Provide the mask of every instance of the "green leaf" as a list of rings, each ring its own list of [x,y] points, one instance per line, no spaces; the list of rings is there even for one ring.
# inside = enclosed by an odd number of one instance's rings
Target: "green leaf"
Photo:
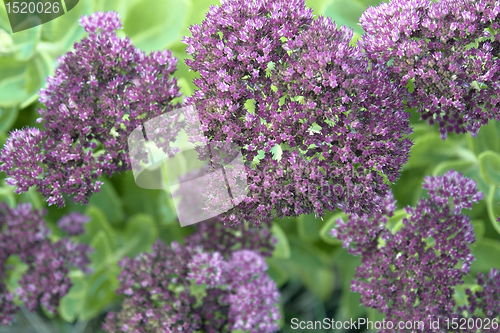
[[[6,108],[15,107],[21,104],[28,96],[27,92],[24,90],[25,82],[25,78],[23,74],[21,75],[6,77],[0,81],[0,107]],[[1,67],[0,69],[0,76],[1,74]]]
[[[4,266],[6,269],[6,273],[5,282],[7,290],[11,292],[15,292],[16,288],[19,287],[19,281],[26,271],[28,270],[29,266],[23,262],[17,254],[15,255],[10,255],[6,261],[5,260]]]
[[[494,183],[492,184],[500,185],[500,155],[492,151],[487,151],[479,154],[479,163],[482,177],[489,183]]]
[[[19,202],[24,202],[31,203],[34,208],[39,209],[44,209],[45,207],[45,203],[40,194],[36,189],[37,188],[33,187],[28,190],[28,191],[21,194],[20,197]]]
[[[417,137],[411,150],[409,162],[405,165],[405,169],[418,167],[422,167],[430,165],[434,165],[450,159],[460,157],[458,144],[450,140],[443,141],[437,133],[430,133],[419,137]]]
[[[325,6],[329,3],[328,2],[324,0],[306,0],[306,4],[308,8],[309,7],[313,9],[313,13],[316,15],[320,15],[324,13]]]
[[[211,0],[192,0],[190,1],[185,1],[188,5],[188,9],[186,13],[186,19],[184,24],[184,28],[181,32],[183,36],[192,36],[188,29],[191,25],[196,24],[201,24],[204,19],[206,18],[206,14],[211,6],[215,5],[219,5],[219,1]],[[185,47],[183,43],[183,47]]]
[[[287,259],[290,257],[290,248],[287,236],[286,235],[279,225],[273,222],[272,228],[271,230],[275,238],[276,237],[277,238],[277,242],[273,254],[272,258],[276,258]]]
[[[106,236],[109,241],[109,246],[113,252],[116,248],[116,234],[107,220],[104,214],[98,207],[94,206],[90,206],[85,210],[85,215],[90,216],[90,221],[85,224],[86,235],[81,236],[82,240],[87,240],[88,244],[100,231],[104,232]]]
[[[290,259],[283,263],[287,265],[290,276],[296,277],[298,276],[307,289],[316,297],[323,301],[329,299],[333,291],[335,283],[334,284],[335,277],[333,273],[331,262],[328,257],[317,248],[311,244],[307,243],[295,236],[291,235],[289,237],[291,248]]]
[[[184,96],[190,96],[193,92],[195,87],[194,86],[191,82],[189,82],[183,77],[182,77],[178,79],[178,86],[180,87],[180,91],[183,95]]]
[[[477,155],[479,155],[483,152],[490,150],[495,152],[500,153],[500,122],[496,120],[491,120],[488,125],[482,125],[477,135],[474,139],[471,135],[467,135],[467,141],[468,145],[473,152]]]
[[[376,6],[383,1],[377,0],[332,0],[325,6],[322,14],[333,19],[338,27],[341,26],[345,26],[349,27],[355,31],[353,32],[363,35],[364,31],[359,24],[359,18],[368,6]]]
[[[177,221],[177,213],[170,194],[165,191],[161,191],[158,197],[157,204],[159,221],[160,225],[165,225],[163,226],[169,225]]]
[[[78,23],[81,16],[92,12],[90,1],[80,1],[75,7],[65,14],[54,19],[42,25],[42,32],[44,48],[50,49],[50,53],[54,53],[54,57],[67,51],[72,47],[73,43],[82,38],[85,34],[84,30]],[[108,0],[104,2],[111,2]]]
[[[137,214],[127,221],[126,225],[126,229],[124,234],[126,241],[125,245],[127,250],[124,255],[134,256],[142,252],[150,250],[158,235],[158,230],[153,218],[149,215],[145,214]]]
[[[180,39],[182,30],[185,25],[186,17],[189,7],[189,0],[168,0],[152,2],[148,0],[138,0],[131,6],[127,8],[127,13],[123,20],[124,31],[127,36],[129,36],[135,46],[145,51],[150,51],[164,49],[171,43],[175,42]]]
[[[485,231],[485,224],[483,220],[472,220],[471,222],[473,226],[474,230],[474,233],[476,237],[476,242],[480,242],[484,237]]]
[[[141,212],[149,214],[159,219],[162,215],[159,213],[163,210],[159,203],[168,201],[165,197],[160,202],[160,197],[164,191],[158,190],[151,190],[138,187],[131,172],[127,172],[112,178],[118,181],[119,188],[117,187],[118,191],[121,195],[122,206],[126,215],[132,216],[137,213]],[[167,199],[171,199],[169,195]]]
[[[365,307],[360,304],[360,294],[351,291],[351,282],[354,277],[356,267],[360,265],[361,261],[360,257],[355,257],[349,254],[346,249],[341,249],[333,261],[339,266],[342,277],[342,287],[340,311],[344,319],[345,318],[358,318],[366,311]]]
[[[466,173],[478,167],[478,164],[468,160],[453,160],[449,161],[445,161],[437,165],[434,169],[432,173],[434,175],[443,175],[450,170],[454,170],[465,174]]]
[[[45,52],[39,52],[28,61],[21,62],[10,58],[6,58],[0,59],[0,108],[7,108],[18,107],[23,108],[27,106],[26,101],[30,103],[37,99],[38,90],[44,86],[46,77],[53,71],[52,60]]]
[[[112,251],[109,244],[109,240],[105,232],[101,230],[93,237],[90,246],[95,250],[90,256],[94,269],[97,270],[101,268],[106,266],[113,261],[112,258]]]
[[[1,202],[5,202],[10,206],[8,207],[14,208],[16,205],[16,201],[14,195],[13,188],[9,186],[3,186],[1,187],[0,188],[0,200]]]
[[[85,299],[86,291],[88,287],[87,282],[84,275],[81,271],[76,271],[69,274],[71,281],[72,286],[67,294],[62,298],[58,308],[58,312],[61,317],[67,322],[71,322],[75,321],[78,315],[83,307],[83,303]]]
[[[289,275],[287,271],[278,263],[276,259],[270,258],[266,258],[266,261],[269,267],[267,273],[274,281],[277,285],[279,287],[283,286],[288,280],[289,279]]]
[[[340,212],[341,213],[336,213],[329,218],[324,224],[319,232],[319,235],[321,239],[325,242],[329,244],[336,245],[343,243],[337,239],[337,238],[330,235],[331,230],[337,226],[336,221],[340,218],[344,220],[347,219],[348,215]]]
[[[117,277],[119,273],[119,268],[114,264],[113,266],[101,269],[93,274],[88,282],[88,287],[83,305],[78,317],[79,320],[86,321],[96,317],[106,307],[115,300],[117,299],[116,290],[119,284]]]
[[[0,107],[0,132],[7,132],[12,126],[16,120],[19,112],[19,108],[4,108]]]
[[[402,173],[397,181],[392,187],[392,191],[397,201],[399,207],[405,207],[409,205],[412,206],[416,204],[421,197],[422,191],[422,183],[425,176],[431,174],[431,169],[424,167],[417,168],[413,168],[403,169]]]
[[[102,212],[106,215],[107,220],[113,225],[117,225],[124,222],[125,216],[122,204],[117,194],[115,189],[112,184],[109,180],[102,179],[103,183],[104,183],[101,187],[99,192],[91,197],[89,201],[89,205],[93,205],[100,208]]]
[[[500,268],[500,242],[496,240],[485,238],[479,243],[478,243],[473,247],[472,252],[476,260],[472,263],[471,268],[471,272],[475,273],[480,272],[488,273],[492,268]]]
[[[324,221],[320,219],[315,217],[314,214],[310,214],[306,215],[302,214],[297,220],[297,224],[298,232],[299,237],[305,241],[310,242],[314,242],[320,239],[320,232],[321,228],[324,223]]]
[[[10,28],[7,30],[0,28],[0,55],[7,57],[13,56],[17,61],[25,61],[30,59],[35,53],[36,46],[40,39],[41,35],[41,26],[36,26],[31,29],[14,33],[11,32]]]
[[[485,199],[488,215],[493,226],[496,231],[500,234],[500,223],[498,220],[500,217],[500,190],[499,186],[495,185],[491,185],[489,190]]]

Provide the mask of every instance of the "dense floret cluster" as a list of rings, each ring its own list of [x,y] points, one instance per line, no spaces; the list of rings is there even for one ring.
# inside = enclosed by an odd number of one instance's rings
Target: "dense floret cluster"
[[[211,219],[195,225],[197,231],[185,238],[185,243],[200,246],[206,251],[215,252],[219,253],[227,260],[235,250],[251,250],[265,257],[271,257],[273,250],[277,240],[273,235],[271,231],[271,222],[267,221],[258,228],[252,226],[249,222],[241,223],[235,226],[230,226],[217,219]]]
[[[103,329],[107,332],[142,332],[146,333],[175,332],[205,332],[214,333],[241,330],[245,332],[276,332],[278,328],[279,313],[278,309],[279,293],[276,285],[266,273],[267,267],[263,257],[253,250],[236,250],[226,259],[218,252],[206,252],[200,246],[180,245],[174,242],[169,247],[159,241],[154,244],[152,253],[143,253],[133,259],[125,258],[120,264],[124,269],[119,277],[120,287],[117,292],[125,296],[121,311],[117,313],[109,313]]]
[[[429,124],[438,124],[443,139],[449,132],[462,133],[469,132],[475,136],[481,125],[487,124],[490,119],[500,120],[500,61],[497,56],[500,49],[500,4],[495,0],[446,0],[440,1],[418,0],[394,0],[366,10],[360,19],[361,26],[366,32],[362,39],[361,45],[372,61],[382,64],[388,63],[394,79],[405,86],[411,81],[414,86],[412,104]]]
[[[500,319],[500,274],[498,269],[492,269],[486,276],[480,272],[476,278],[476,283],[481,289],[474,291],[470,289],[466,289],[467,301],[465,305],[458,308],[458,314],[463,318],[467,318],[468,325],[466,329],[460,332],[477,332],[482,328],[484,320],[480,320],[483,318],[495,319]],[[500,326],[488,325],[494,329],[485,331],[492,332],[500,332]]]
[[[236,143],[242,149],[247,167],[249,193],[239,205],[225,215],[225,221],[263,221],[271,217],[274,210],[278,216],[295,216],[312,212],[321,217],[325,208],[332,210],[340,207],[347,211],[367,211],[377,206],[389,190],[388,183],[396,181],[401,167],[407,160],[411,142],[404,137],[411,132],[403,103],[404,90],[391,83],[387,72],[381,66],[370,66],[361,49],[349,46],[353,33],[347,27],[337,29],[332,21],[323,17],[313,20],[312,10],[306,7],[303,0],[286,1],[282,0],[264,1],[230,0],[211,7],[203,24],[191,26],[192,37],[185,38],[188,53],[193,57],[185,62],[202,76],[194,81],[198,89],[188,101],[198,109],[204,133],[211,141]],[[282,152],[278,159],[272,152],[279,148]]]
[[[84,225],[91,219],[87,216],[76,212],[72,212],[67,215],[63,216],[58,222],[58,226],[70,236],[77,236],[82,234],[85,232]]]
[[[387,319],[396,323],[400,321],[441,320],[442,322],[454,314],[455,302],[453,298],[454,286],[462,284],[474,258],[470,248],[475,239],[472,225],[468,216],[461,213],[463,208],[471,209],[472,204],[482,199],[482,193],[478,191],[475,182],[454,171],[450,171],[443,176],[427,177],[423,185],[428,193],[428,198],[420,200],[416,206],[406,208],[407,217],[403,217],[401,226],[397,227],[394,233],[386,226],[387,217],[392,215],[395,207],[394,202],[388,199],[386,208],[387,216],[381,214],[359,217],[351,215],[348,222],[339,221],[338,229],[333,232],[348,245],[352,243],[355,247],[351,252],[362,255],[362,263],[357,269],[352,285],[352,290],[361,293],[361,302],[366,306],[375,308],[386,315]]]
[[[21,204],[14,208],[9,208],[6,204],[0,203],[0,323],[5,326],[11,323],[15,312],[20,309],[14,304],[14,299],[19,299],[29,311],[33,311],[42,305],[49,313],[55,313],[60,300],[63,296],[67,294],[71,284],[68,274],[70,269],[77,268],[87,272],[87,266],[90,262],[88,256],[90,249],[88,245],[75,243],[66,238],[61,239],[53,244],[49,238],[50,232],[42,218],[43,211],[35,210],[28,204]],[[8,276],[9,264],[5,262],[13,256],[17,256],[26,265],[26,269],[20,280],[18,289],[10,292],[3,280]]]
[[[91,195],[99,190],[101,184],[97,179],[102,173],[110,176],[114,173],[132,169],[127,144],[129,134],[146,121],[173,109],[172,100],[181,95],[172,74],[176,68],[176,60],[170,51],[154,52],[148,55],[134,47],[128,38],[118,38],[114,30],[122,28],[117,13],[98,13],[83,17],[79,21],[89,36],[74,45],[74,50],[59,58],[59,64],[54,76],[48,78],[47,87],[40,91],[40,101],[45,107],[38,110],[43,129],[28,128],[13,132],[2,152],[0,159],[0,171],[7,172],[9,185],[15,186],[18,194],[35,185],[49,204],[65,205],[63,194],[72,195],[75,202],[86,203]],[[169,142],[158,142],[160,147]]]

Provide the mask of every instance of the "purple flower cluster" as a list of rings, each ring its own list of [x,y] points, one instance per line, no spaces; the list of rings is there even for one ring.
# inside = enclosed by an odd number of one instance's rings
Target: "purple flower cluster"
[[[47,88],[40,91],[40,101],[46,106],[38,110],[40,114],[39,122],[43,123],[43,130],[28,128],[13,132],[8,139],[0,157],[0,171],[8,173],[7,183],[15,187],[18,194],[35,185],[50,205],[57,203],[60,207],[65,204],[63,194],[72,195],[75,202],[86,203],[91,195],[99,190],[101,184],[97,179],[102,173],[110,176],[114,173],[132,169],[126,142],[130,133],[144,122],[173,109],[172,100],[180,96],[179,89],[172,75],[176,68],[176,60],[170,51],[153,52],[149,56],[134,47],[128,38],[118,38],[114,32],[122,26],[117,13],[98,13],[83,17],[79,21],[89,36],[74,45],[74,50],[59,58],[59,64],[54,76],[47,79]],[[160,147],[169,142],[158,142]]]
[[[58,226],[70,236],[76,236],[85,233],[84,225],[90,220],[88,216],[81,214],[77,212],[72,212],[67,215],[63,216],[58,222]]]
[[[253,226],[247,222],[232,226],[227,225],[218,219],[211,219],[195,225],[196,232],[186,237],[184,242],[201,246],[205,251],[216,252],[220,253],[227,260],[235,250],[251,250],[265,257],[269,257],[272,255],[276,241],[271,232],[271,223],[269,220],[257,227]]]
[[[480,290],[475,292],[470,289],[466,289],[467,300],[467,304],[458,308],[458,314],[462,316],[462,318],[467,318],[468,322],[467,329],[461,332],[477,332],[481,327],[482,322],[477,319],[484,318],[499,318],[500,314],[500,274],[498,269],[492,269],[485,277],[483,273],[478,273],[476,280],[476,284],[480,286]],[[486,331],[500,332],[500,326],[496,329]],[[470,318],[474,319],[471,322],[469,319]]]
[[[120,286],[117,292],[125,296],[121,311],[117,313],[109,313],[106,322],[103,327],[106,332],[134,332],[138,333],[183,332],[204,332],[215,333],[239,330],[246,332],[275,332],[279,329],[277,322],[280,317],[277,305],[279,301],[279,293],[275,283],[266,274],[267,266],[262,256],[251,250],[235,250],[227,260],[218,252],[206,252],[199,246],[180,245],[175,242],[168,246],[158,241],[153,246],[152,253],[143,253],[133,259],[125,258],[120,264],[123,270],[119,278]]]
[[[489,119],[500,119],[500,86],[498,82],[500,78],[500,61],[497,56],[500,49],[500,32],[499,28],[500,8],[498,1],[492,0],[446,0],[440,1],[418,0],[393,0],[365,10],[360,20],[361,25],[366,32],[360,43],[370,59],[382,65],[388,63],[394,79],[405,86],[412,80],[415,89],[412,94],[411,103],[429,124],[438,124],[443,140],[449,132],[463,133],[468,132],[475,136],[481,125],[488,123]]]
[[[50,314],[55,312],[60,300],[68,291],[71,285],[68,273],[71,268],[77,268],[87,272],[89,262],[88,255],[90,251],[89,245],[73,243],[67,237],[52,243],[49,237],[50,232],[42,218],[44,212],[37,210],[33,210],[29,204],[21,204],[12,209],[3,203],[0,206],[0,280],[5,280],[9,267],[5,264],[8,258],[14,255],[19,256],[20,260],[27,265],[27,269],[19,281],[19,288],[13,293],[8,291],[4,283],[0,281],[0,325],[9,325],[12,321],[12,317],[19,308],[13,304],[15,297],[22,301],[28,310],[33,311],[39,306],[43,306]]]
[[[351,252],[355,254],[361,254],[362,263],[357,269],[352,285],[352,290],[361,293],[361,302],[368,307],[375,308],[386,315],[388,320],[395,322],[402,321],[414,321],[445,320],[454,314],[455,303],[453,297],[454,291],[453,287],[463,283],[463,278],[468,272],[473,259],[470,247],[475,239],[472,225],[468,216],[461,214],[463,208],[471,208],[472,204],[482,199],[482,193],[478,191],[475,182],[451,170],[443,176],[427,177],[423,185],[428,194],[428,198],[420,200],[414,208],[407,206],[406,211],[409,217],[402,220],[402,225],[393,233],[386,225],[387,217],[392,215],[395,208],[394,201],[389,197],[386,201],[384,212],[361,216],[350,215],[348,222],[338,221],[338,228],[332,233],[344,241],[346,246],[355,245]]]
[[[200,78],[194,81],[198,89],[188,101],[199,112],[203,133],[213,142],[231,142],[241,147],[247,168],[249,193],[237,207],[224,215],[225,220],[234,223],[245,220],[264,221],[270,218],[275,211],[279,217],[313,213],[322,217],[324,209],[333,210],[340,207],[349,212],[368,211],[380,204],[389,190],[388,183],[396,181],[401,167],[407,160],[411,141],[404,137],[411,132],[401,96],[405,94],[405,90],[391,83],[389,74],[382,66],[370,65],[360,48],[349,46],[353,33],[345,27],[339,29],[327,18],[313,19],[312,10],[306,7],[303,0],[275,0],[269,1],[229,0],[211,7],[203,23],[191,27],[192,36],[184,39],[191,58],[185,61],[191,69],[200,73]],[[272,149],[282,148],[281,158],[273,157]]]

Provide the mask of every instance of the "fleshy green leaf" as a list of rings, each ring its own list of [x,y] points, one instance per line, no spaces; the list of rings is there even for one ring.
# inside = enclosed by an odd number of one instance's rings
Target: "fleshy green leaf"
[[[6,108],[15,107],[21,104],[28,96],[27,92],[24,90],[25,84],[25,78],[24,74],[13,76],[2,76],[2,70],[0,67],[0,77],[4,77],[0,81],[0,107]]]
[[[365,307],[360,304],[360,294],[351,291],[351,282],[354,277],[356,267],[360,265],[361,261],[360,257],[355,257],[351,255],[343,248],[338,254],[334,260],[339,267],[342,275],[342,286],[341,301],[342,307],[340,308],[340,312],[343,318],[358,318],[366,311]]]
[[[31,29],[14,33],[11,32],[10,28],[6,29],[0,28],[0,56],[12,56],[19,61],[25,61],[30,59],[35,53],[36,48],[41,36],[41,26],[36,26]]]
[[[492,183],[500,186],[500,155],[492,151],[487,151],[479,154],[479,161],[481,173],[482,177],[489,183]]]
[[[500,248],[500,242],[496,240],[486,238],[479,242],[473,247],[472,252],[476,259],[471,266],[471,271],[474,273],[481,272],[488,273],[492,268],[496,268],[500,267]]]
[[[127,8],[127,13],[123,20],[124,31],[127,36],[129,36],[135,46],[145,51],[150,51],[164,49],[171,43],[175,42],[180,39],[185,22],[189,4],[188,0],[169,0],[152,2],[148,0],[138,0],[131,6]]]
[[[22,261],[18,255],[12,255],[5,261],[4,265],[6,269],[6,273],[5,282],[7,289],[11,292],[15,292],[16,288],[20,286],[18,283],[21,278],[27,270],[30,267]]]
[[[270,258],[266,258],[266,261],[269,267],[267,273],[275,282],[279,288],[280,287],[283,286],[288,280],[289,279],[289,275],[287,271],[275,260],[277,259]]]
[[[94,269],[99,269],[102,267],[106,266],[106,264],[112,262],[112,251],[109,245],[109,240],[105,232],[101,230],[93,237],[90,246],[95,250],[90,256]]]
[[[458,144],[449,140],[443,141],[437,133],[430,133],[414,139],[415,143],[411,150],[409,162],[405,165],[404,169],[425,166],[436,164],[451,159],[459,157],[459,149]]]
[[[110,267],[104,268],[94,273],[88,281],[88,287],[83,305],[81,311],[78,316],[78,320],[85,321],[94,318],[107,306],[117,298],[115,291],[119,285],[117,277],[119,272],[119,268],[115,265]]]
[[[76,319],[82,308],[88,286],[84,276],[82,272],[77,271],[70,273],[70,275],[72,286],[67,294],[62,298],[58,308],[58,313],[64,320],[68,322],[72,322]]]
[[[476,237],[476,242],[480,242],[483,238],[485,233],[485,224],[483,220],[472,220],[471,222],[473,226],[475,235]]]
[[[449,161],[445,161],[439,164],[435,167],[433,171],[433,175],[443,175],[450,170],[454,170],[460,172],[464,174],[478,167],[478,164],[468,160],[453,160]]]
[[[341,213],[336,213],[330,217],[324,224],[319,232],[320,238],[325,242],[329,244],[336,245],[343,243],[336,238],[330,235],[331,230],[335,227],[336,227],[336,221],[340,218],[344,220],[348,218],[347,214]]]
[[[311,8],[313,9],[313,13],[316,15],[322,15],[324,12],[325,7],[328,3],[327,1],[321,0],[306,0],[306,5]]]
[[[479,155],[483,152],[490,150],[495,152],[500,153],[500,122],[495,120],[491,120],[488,125],[483,125],[480,129],[477,136],[474,139],[471,135],[467,135],[467,141],[468,145],[473,152],[477,155]]]
[[[107,219],[111,224],[115,225],[120,224],[124,222],[124,212],[122,204],[111,182],[106,179],[102,179],[103,183],[104,183],[101,187],[99,192],[91,197],[88,204],[98,207],[105,214]]]
[[[1,187],[0,188],[0,200],[1,202],[5,202],[12,208],[16,206],[16,202],[13,191],[13,188],[9,186],[3,186]]]
[[[127,221],[124,235],[126,240],[125,246],[127,250],[125,255],[130,256],[134,256],[142,252],[148,251],[158,237],[158,230],[153,218],[146,214],[137,214]]]
[[[500,234],[500,223],[498,220],[500,216],[500,190],[499,186],[495,185],[491,185],[489,191],[485,197],[486,204],[488,215],[492,224],[496,231]]]
[[[109,246],[113,252],[116,248],[116,234],[107,220],[104,214],[98,207],[94,206],[90,206],[85,210],[85,215],[90,216],[90,221],[85,224],[86,234],[82,236],[82,239],[86,239],[88,243],[100,232],[103,231],[109,241]]]
[[[0,130],[1,132],[5,132],[9,130],[16,120],[19,112],[19,109],[14,107],[8,108],[4,108],[0,107]]]
[[[286,235],[279,225],[275,223],[273,223],[272,228],[271,230],[273,234],[277,239],[277,241],[275,249],[272,257],[275,258],[288,259],[290,256],[290,247],[287,236]]]
[[[310,214],[306,215],[302,214],[297,220],[297,224],[298,232],[299,237],[305,241],[310,242],[317,241],[320,237],[320,230],[324,222],[320,219],[315,217],[314,214]]]
[[[287,266],[290,272],[290,276],[298,276],[307,289],[320,300],[325,301],[330,297],[333,291],[335,277],[330,262],[326,257],[327,256],[311,244],[304,241],[292,235],[290,235],[291,250],[290,259],[286,261]]]
[[[376,6],[383,1],[377,0],[332,0],[324,6],[323,15],[331,18],[336,22],[337,27],[344,26],[350,27],[356,33],[361,35],[365,33],[359,24],[359,18],[368,6]]]

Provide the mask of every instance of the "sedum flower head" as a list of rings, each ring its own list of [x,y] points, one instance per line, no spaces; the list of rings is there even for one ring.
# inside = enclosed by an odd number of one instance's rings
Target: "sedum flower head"
[[[491,320],[495,319],[500,320],[500,274],[498,269],[492,269],[488,274],[478,273],[476,279],[476,283],[481,289],[474,291],[466,288],[467,302],[464,306],[458,307],[457,312],[461,318],[467,318],[467,322],[471,324],[462,332],[476,332],[481,329],[481,321],[488,322],[482,318],[487,318]],[[496,326],[490,331],[495,332],[500,332],[500,327]]]
[[[499,93],[500,62],[498,58],[500,30],[499,21],[500,8],[497,1],[491,0],[446,0],[440,1],[418,0],[394,0],[366,10],[360,19],[361,25],[366,32],[361,41],[361,45],[369,57],[377,63],[384,64],[391,62],[390,69],[394,78],[404,86],[413,81],[412,104],[429,124],[437,124],[444,139],[449,132],[462,133],[469,132],[475,136],[481,125],[488,123],[489,119],[500,119],[500,101],[497,97]]]
[[[273,235],[271,231],[271,221],[266,221],[257,228],[249,223],[239,223],[238,225],[232,226],[225,224],[218,218],[214,218],[195,225],[196,232],[186,237],[184,242],[201,246],[205,251],[216,252],[220,253],[227,260],[235,250],[249,250],[257,253],[264,257],[271,257],[277,240]]]
[[[347,211],[369,210],[379,204],[389,189],[387,182],[393,182],[398,176],[401,165],[407,161],[410,141],[404,138],[410,131],[401,96],[403,90],[390,83],[388,73],[378,66],[370,67],[360,48],[348,46],[354,33],[345,27],[337,29],[331,20],[321,17],[313,21],[312,9],[306,7],[303,0],[274,0],[270,1],[226,0],[219,6],[212,6],[202,24],[191,26],[192,37],[183,39],[192,58],[185,61],[191,69],[199,72],[201,77],[194,81],[198,89],[188,101],[198,109],[204,133],[212,142],[232,142],[241,147],[247,167],[249,193],[239,205],[225,215],[225,220],[235,223],[242,220],[264,221],[269,218],[274,210],[278,216],[294,216],[312,212],[321,217],[323,210],[341,207]],[[279,146],[281,157],[272,155]]]
[[[423,185],[428,193],[428,198],[420,200],[416,206],[405,208],[408,216],[402,219],[402,224],[396,228],[394,234],[387,226],[387,217],[391,216],[395,208],[393,199],[388,197],[384,214],[377,213],[360,217],[351,215],[348,222],[341,222],[334,233],[348,245],[355,245],[351,252],[362,256],[361,266],[357,268],[355,279],[352,283],[352,290],[361,293],[361,301],[364,305],[377,309],[395,323],[408,320],[415,321],[444,320],[453,316],[455,305],[453,298],[454,291],[453,287],[463,283],[462,279],[468,272],[473,259],[470,248],[475,239],[473,229],[468,216],[462,214],[462,208],[471,208],[472,203],[482,200],[482,193],[478,191],[475,183],[453,170],[443,176],[427,177]]]
[[[88,216],[81,214],[77,212],[72,212],[67,215],[63,216],[58,222],[58,226],[70,236],[77,236],[85,233],[84,225],[90,220]]]
[[[120,286],[117,292],[125,296],[121,311],[117,313],[109,313],[103,329],[107,332],[142,332],[146,333],[181,332],[208,332],[212,333],[229,332],[240,329],[244,332],[277,332],[279,316],[278,308],[279,294],[276,285],[266,273],[267,266],[262,256],[252,250],[241,250],[233,252],[230,258],[226,260],[219,252],[206,252],[199,246],[180,245],[174,242],[169,246],[157,241],[153,247],[152,253],[143,253],[133,259],[125,258],[120,264],[123,270],[119,278]]]
[[[14,131],[8,139],[0,158],[0,170],[8,174],[8,183],[17,187],[17,193],[25,191],[35,185],[50,204],[64,205],[63,193],[72,196],[75,202],[86,203],[91,195],[99,190],[101,183],[96,180],[102,173],[110,176],[114,173],[132,169],[128,153],[127,140],[130,133],[144,122],[173,109],[172,100],[180,96],[179,89],[171,74],[175,71],[176,60],[169,51],[154,52],[148,55],[134,47],[128,38],[118,38],[114,31],[122,27],[117,13],[98,13],[82,17],[80,21],[88,36],[74,46],[74,50],[57,59],[59,63],[54,76],[48,78],[46,88],[40,91],[40,102],[44,104],[44,108],[39,109],[40,117],[38,121],[44,126],[42,130],[28,128],[20,131]]]
[[[74,243],[65,237],[53,243],[49,238],[50,231],[43,220],[43,211],[33,210],[29,204],[21,204],[14,208],[10,208],[3,202],[0,207],[0,325],[7,325],[11,323],[15,313],[19,308],[13,303],[16,298],[20,300],[28,310],[33,311],[42,305],[49,313],[55,313],[61,298],[68,293],[71,283],[68,275],[70,268],[77,268],[88,272],[87,266],[90,262],[88,256],[90,249],[87,245]],[[12,255],[17,255],[23,263],[27,265],[27,269],[19,281],[19,288],[14,292],[8,291],[3,281],[7,276],[7,268],[6,262]]]

